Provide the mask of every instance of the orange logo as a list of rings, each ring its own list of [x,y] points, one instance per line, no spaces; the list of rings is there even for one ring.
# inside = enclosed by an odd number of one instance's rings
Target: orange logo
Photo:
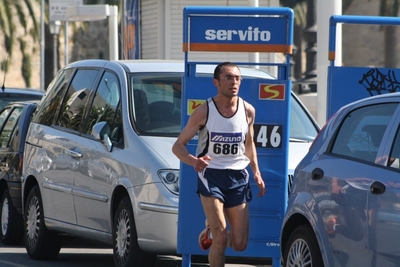
[[[259,99],[281,100],[284,100],[285,98],[285,85],[283,84],[260,84],[259,87]]]
[[[191,115],[195,109],[201,105],[201,104],[205,102],[205,100],[192,99],[188,99],[187,110],[188,108],[188,115]]]

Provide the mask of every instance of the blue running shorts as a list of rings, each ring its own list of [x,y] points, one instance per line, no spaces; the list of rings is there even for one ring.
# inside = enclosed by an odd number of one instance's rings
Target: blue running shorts
[[[241,170],[221,169],[217,169],[207,168],[202,172],[198,172],[198,186],[197,193],[207,197],[215,197],[219,199],[224,203],[224,207],[227,208],[237,206],[243,203],[251,202],[252,196],[249,184],[249,175],[246,169]]]

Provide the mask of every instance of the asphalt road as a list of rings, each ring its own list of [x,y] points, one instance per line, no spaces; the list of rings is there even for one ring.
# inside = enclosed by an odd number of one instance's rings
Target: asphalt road
[[[75,241],[65,242],[64,243],[59,255],[55,261],[39,261],[31,260],[27,254],[24,245],[14,246],[5,246],[0,241],[0,266],[3,267],[83,267],[110,267],[114,266],[113,262],[112,249],[104,247],[100,245],[80,240]],[[245,261],[241,259],[227,259],[226,267],[271,267],[269,260],[249,260]],[[182,267],[182,262],[180,257],[172,256],[159,256],[155,267]],[[209,266],[206,261],[205,257],[196,256],[192,258],[191,267],[202,267]]]

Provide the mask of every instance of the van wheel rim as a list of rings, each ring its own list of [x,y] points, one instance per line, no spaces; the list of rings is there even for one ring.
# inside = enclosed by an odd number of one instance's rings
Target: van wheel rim
[[[35,245],[37,241],[39,229],[40,217],[40,209],[38,200],[35,196],[34,198],[32,198],[29,204],[27,218],[26,226],[27,232],[27,237],[29,244],[31,247]]]
[[[307,244],[307,243],[303,241],[305,240],[299,239],[293,243],[289,253],[288,258],[287,266],[290,267],[303,267],[312,266],[312,259],[310,250]]]
[[[116,250],[118,257],[119,262],[121,263],[126,262],[128,257],[130,245],[130,225],[129,216],[127,210],[122,210],[119,216],[118,220],[116,236]]]
[[[5,198],[2,204],[1,222],[1,228],[3,236],[6,235],[8,229],[9,213],[9,207],[8,200],[9,199]]]

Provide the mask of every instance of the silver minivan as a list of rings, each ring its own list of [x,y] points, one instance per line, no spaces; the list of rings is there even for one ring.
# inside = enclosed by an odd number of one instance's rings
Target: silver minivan
[[[123,61],[85,60],[73,63],[60,70],[48,88],[32,120],[27,137],[23,173],[23,210],[26,223],[26,246],[29,256],[34,259],[55,259],[62,245],[62,237],[66,235],[86,238],[113,245],[115,266],[154,266],[157,254],[176,254],[180,163],[170,150],[181,129],[181,87],[184,65],[182,61],[148,60]],[[294,167],[306,153],[311,142],[317,134],[318,126],[293,93],[291,115],[295,130],[291,136],[295,142],[290,142],[290,166]],[[243,78],[259,77],[272,78],[268,73],[255,69],[241,68]],[[215,66],[203,66],[197,68],[198,75],[212,77]]]

